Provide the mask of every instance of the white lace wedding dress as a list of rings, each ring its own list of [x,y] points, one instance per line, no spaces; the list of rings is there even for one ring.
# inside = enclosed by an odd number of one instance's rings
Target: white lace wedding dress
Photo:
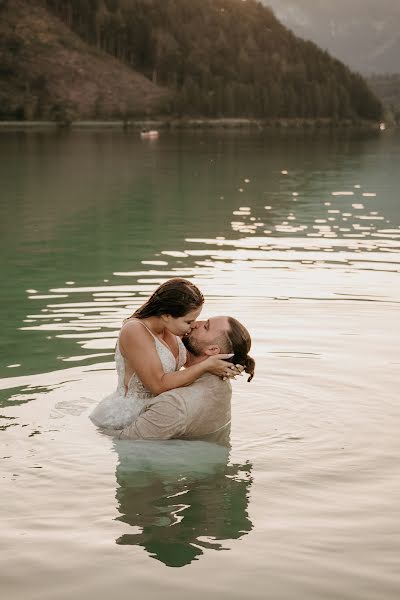
[[[118,382],[117,389],[111,394],[103,399],[92,412],[89,417],[95,425],[103,428],[114,429],[121,429],[132,423],[139,415],[142,411],[147,401],[155,395],[146,389],[135,372],[130,379],[127,391],[125,388],[125,362],[117,343],[115,354],[115,359],[118,378]],[[178,358],[176,360],[170,349],[164,344],[146,327],[154,338],[155,343],[155,347],[163,367],[164,372],[168,373],[180,370],[186,361],[186,350],[180,338],[177,337],[179,352]]]

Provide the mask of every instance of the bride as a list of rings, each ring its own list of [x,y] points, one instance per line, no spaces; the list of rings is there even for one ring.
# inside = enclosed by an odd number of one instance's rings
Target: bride
[[[223,377],[226,373],[226,363],[224,359],[229,358],[233,354],[221,354],[211,356],[201,363],[182,369],[186,361],[186,350],[181,337],[190,332],[202,309],[204,298],[199,289],[189,281],[178,277],[164,282],[136,312],[125,321],[120,331],[115,352],[115,357],[118,380],[117,389],[110,395],[101,400],[90,416],[93,423],[100,427],[112,429],[121,429],[133,422],[141,412],[149,398],[171,389],[188,385],[207,372]]]

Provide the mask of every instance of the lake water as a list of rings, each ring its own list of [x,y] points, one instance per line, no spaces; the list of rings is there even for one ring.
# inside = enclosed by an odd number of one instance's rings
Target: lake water
[[[0,136],[1,345],[0,349],[1,591],[6,600],[123,599],[133,596],[147,599],[254,598],[277,600],[392,600],[399,598],[400,502],[399,304],[400,212],[400,133],[360,134],[163,133],[158,141],[141,141],[138,134],[115,131],[47,132],[0,132]],[[202,316],[231,313],[251,331],[257,375],[249,385],[244,378],[234,383],[231,447],[227,449],[203,442],[115,442],[97,431],[87,417],[94,404],[115,386],[113,350],[120,323],[165,279],[177,275],[190,278],[202,288],[207,300]]]

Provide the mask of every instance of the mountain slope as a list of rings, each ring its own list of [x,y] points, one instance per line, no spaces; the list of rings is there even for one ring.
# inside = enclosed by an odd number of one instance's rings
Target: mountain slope
[[[299,36],[312,40],[354,69],[363,73],[383,72],[398,72],[400,68],[400,2],[396,0],[351,0],[317,0],[263,0],[264,4],[271,7],[279,19]]]
[[[368,82],[371,88],[382,101],[386,109],[389,119],[393,119],[398,124],[400,124],[400,74],[374,75],[369,78]]]
[[[43,0],[49,8],[64,19],[70,27],[87,41],[112,53],[121,60],[135,67],[148,77],[167,86],[176,92],[169,109],[175,114],[216,117],[254,116],[262,118],[286,117],[350,119],[378,119],[381,113],[381,105],[370,91],[363,79],[350,72],[345,66],[311,43],[297,38],[276,19],[272,12],[253,0],[134,0],[48,0]]]
[[[0,118],[60,118],[121,117],[125,115],[143,114],[157,111],[166,98],[166,91],[109,55],[86,44],[59,19],[50,13],[37,2],[25,0],[13,0],[0,5]]]
[[[115,0],[23,0],[0,0],[0,119],[13,115],[22,118],[111,117],[127,115],[144,115],[157,112],[174,116],[279,118],[377,120],[382,114],[382,106],[362,78],[312,43],[299,39],[278,21],[271,11],[253,0]]]

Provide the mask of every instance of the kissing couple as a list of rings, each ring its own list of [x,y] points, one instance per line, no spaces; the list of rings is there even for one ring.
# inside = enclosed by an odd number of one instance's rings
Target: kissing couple
[[[255,361],[248,355],[251,345],[251,338],[246,328],[233,317],[223,316],[212,317],[205,321],[197,320],[203,308],[204,298],[199,289],[190,281],[180,278],[173,278],[160,285],[147,301],[125,320],[119,333],[115,354],[118,383],[115,392],[101,400],[90,416],[91,421],[105,432],[121,439],[203,439],[218,441],[225,438],[230,426],[232,390],[230,380],[244,371],[249,374],[248,382],[254,377]]]

